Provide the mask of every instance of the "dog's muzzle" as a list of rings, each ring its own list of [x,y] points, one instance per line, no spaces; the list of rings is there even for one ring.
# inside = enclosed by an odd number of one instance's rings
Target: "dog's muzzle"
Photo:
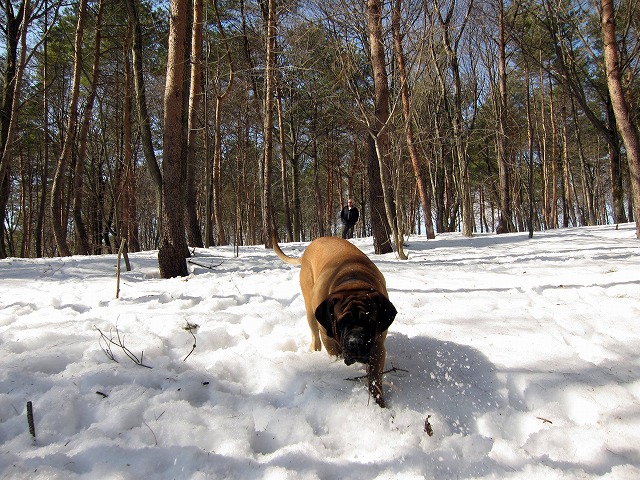
[[[345,355],[344,361],[346,365],[351,365],[355,363],[359,363],[368,364],[370,363],[370,357],[357,357],[359,358],[351,357],[346,357]]]
[[[356,328],[344,337],[343,346],[343,353],[345,364],[350,365],[357,362],[368,364],[370,360],[371,350],[373,343],[370,339],[364,338],[360,329]]]

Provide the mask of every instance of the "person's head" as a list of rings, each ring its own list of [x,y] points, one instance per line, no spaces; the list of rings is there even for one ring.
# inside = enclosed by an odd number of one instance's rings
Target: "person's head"
[[[352,207],[353,205],[353,201],[352,199],[348,199],[348,202],[347,203],[349,207]]]

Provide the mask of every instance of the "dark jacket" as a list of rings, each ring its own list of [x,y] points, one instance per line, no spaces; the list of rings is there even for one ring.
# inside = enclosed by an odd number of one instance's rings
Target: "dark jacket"
[[[354,225],[357,223],[359,216],[359,212],[356,207],[352,207],[350,210],[348,206],[345,206],[341,212],[341,219],[344,224],[349,225]]]

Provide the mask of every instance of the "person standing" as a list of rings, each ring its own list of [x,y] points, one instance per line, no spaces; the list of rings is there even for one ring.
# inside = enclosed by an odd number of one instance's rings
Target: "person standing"
[[[359,212],[357,208],[353,205],[353,199],[348,199],[347,205],[344,206],[341,212],[341,219],[343,223],[343,227],[342,236],[343,239],[349,239],[353,237],[354,227],[358,220],[359,216]]]

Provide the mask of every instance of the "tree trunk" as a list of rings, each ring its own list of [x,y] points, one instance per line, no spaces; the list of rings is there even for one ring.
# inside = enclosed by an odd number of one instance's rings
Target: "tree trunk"
[[[200,130],[198,122],[198,117],[200,102],[200,97],[202,93],[201,82],[201,72],[203,36],[203,0],[193,0],[193,14],[191,48],[190,77],[189,106],[187,142],[187,159],[186,188],[185,219],[188,242],[191,246],[202,248],[204,245],[196,207],[198,202],[195,181],[197,174],[196,170],[197,166],[196,158],[197,140]]]
[[[87,97],[82,124],[78,140],[78,151],[75,170],[74,181],[73,204],[73,215],[75,226],[76,253],[80,255],[88,255],[90,252],[90,246],[86,227],[82,215],[82,211],[84,172],[84,166],[86,158],[86,154],[87,138],[92,116],[93,106],[95,100],[98,80],[99,76],[99,67],[101,40],[102,18],[103,7],[102,0],[99,0],[95,28],[95,37],[94,54],[92,70],[91,87]]]
[[[300,192],[299,183],[300,185],[299,156],[293,127],[290,123],[291,136],[294,140],[291,158],[291,191],[292,199],[291,203],[293,207],[293,237],[292,241],[302,242],[301,233],[301,215]]]
[[[44,227],[47,204],[47,181],[49,169],[49,144],[50,138],[49,123],[48,62],[49,64],[48,49],[48,37],[43,40],[42,82],[43,80],[42,99],[43,113],[42,113],[44,141],[43,150],[43,164],[40,172],[41,184],[41,188],[36,225],[35,240],[35,256],[39,258],[43,256],[43,247]],[[48,9],[45,9],[44,16],[44,27],[46,31],[49,27]]]
[[[575,216],[573,210],[573,204],[571,196],[571,186],[572,188],[571,173],[569,159],[569,144],[567,122],[566,103],[566,99],[562,98],[561,114],[562,130],[562,142],[563,146],[562,159],[562,174],[563,210],[563,227],[566,228],[570,225],[573,218]]]
[[[228,241],[223,222],[222,203],[222,159],[221,136],[221,126],[222,98],[217,95],[214,119],[214,150],[212,178],[213,216],[216,227],[216,245],[227,245]]]
[[[68,122],[62,151],[60,155],[53,183],[51,195],[52,226],[58,251],[61,256],[71,256],[71,251],[67,243],[67,231],[66,216],[63,210],[62,198],[64,194],[64,182],[75,138],[75,132],[77,120],[79,92],[82,70],[82,45],[87,5],[87,0],[81,0],[78,7],[77,22],[75,34],[74,52],[74,70],[70,103],[69,107]]]
[[[329,235],[331,235],[333,231],[332,227],[333,209],[334,185],[335,171],[334,160],[331,149],[329,145],[332,141],[331,135],[327,135],[327,142],[325,146],[325,161],[327,172],[325,187],[325,199],[323,221],[324,228]]]
[[[595,225],[597,221],[595,213],[595,194],[593,177],[592,172],[585,156],[582,141],[583,137],[581,133],[580,123],[574,114],[574,130],[575,140],[577,145],[580,162],[581,182],[581,188],[584,205],[583,209],[587,210],[584,214],[583,225]],[[575,113],[576,109],[572,97],[572,109]]]
[[[506,53],[505,27],[504,14],[504,0],[498,0],[498,27],[499,31],[498,40],[498,51],[499,55],[498,68],[499,98],[499,102],[498,115],[499,119],[497,132],[498,138],[497,144],[498,148],[497,156],[499,173],[500,197],[500,212],[497,233],[506,233],[515,230],[512,219],[511,205],[511,201],[509,193],[510,185],[510,173],[507,160],[507,120]]]
[[[533,158],[534,154],[534,137],[532,116],[531,107],[530,84],[528,65],[526,63],[524,69],[526,92],[526,105],[527,127],[528,149],[528,224],[529,238],[533,238],[534,232],[534,162]]]
[[[549,161],[548,148],[547,118],[545,104],[546,95],[542,94],[540,97],[540,117],[541,127],[538,134],[540,138],[539,143],[542,149],[541,156],[542,197],[544,227],[547,229],[552,228],[551,213]],[[539,80],[540,90],[544,93],[544,74],[541,61],[540,60]]]
[[[232,88],[234,81],[234,65],[229,44],[219,14],[217,0],[214,0],[214,7],[218,29],[224,45],[229,66],[229,73],[228,82],[225,88],[221,88],[216,96],[215,120],[214,131],[214,150],[212,187],[213,201],[213,211],[216,227],[218,245],[228,245],[228,238],[224,228],[222,202],[223,193],[222,176],[222,135],[221,137],[222,106]]]
[[[558,175],[557,171],[558,167],[558,162],[557,147],[558,141],[557,124],[555,112],[554,91],[552,82],[550,82],[549,89],[549,100],[551,132],[551,157],[550,164],[551,168],[550,177],[551,192],[550,205],[551,209],[550,218],[551,223],[548,228],[558,228],[558,189],[557,187]]]
[[[135,90],[136,94],[136,104],[143,151],[145,162],[150,173],[156,196],[156,212],[158,220],[161,224],[162,218],[162,174],[156,158],[151,132],[151,123],[147,108],[146,91],[143,69],[143,49],[141,28],[136,6],[135,0],[125,0],[129,20],[133,26],[132,58]],[[160,223],[160,230],[162,230],[162,226]]]
[[[264,139],[262,203],[262,239],[266,247],[271,248],[271,233],[273,225],[272,215],[273,215],[271,192],[272,174],[273,140],[273,118],[275,83],[276,51],[275,53],[277,16],[275,0],[267,0],[266,25],[265,91],[264,108],[264,127],[263,131]]]
[[[293,226],[290,205],[291,201],[289,192],[288,177],[287,172],[288,168],[287,155],[285,140],[285,133],[282,102],[282,92],[278,85],[276,89],[277,113],[278,118],[279,134],[281,157],[281,172],[282,192],[284,215],[284,221],[287,234],[287,240],[291,243],[293,240]]]
[[[369,154],[369,167],[371,171],[369,175],[371,192],[377,191],[380,195],[370,194],[370,201],[373,209],[379,212],[376,221],[372,217],[372,222],[382,220],[386,217],[387,221],[386,225],[379,225],[373,229],[375,253],[379,254],[392,252],[392,247],[386,227],[392,228],[399,254],[402,250],[402,238],[399,238],[396,221],[395,210],[391,205],[393,198],[392,189],[387,171],[388,165],[389,140],[388,135],[389,105],[389,93],[382,33],[382,0],[368,0],[366,9],[369,40],[370,58],[374,80],[374,93],[375,124],[371,126],[370,133],[373,140],[373,152],[376,156],[378,167],[372,165],[373,158],[371,150]],[[383,237],[376,239],[375,237],[380,235]]]
[[[136,168],[132,152],[133,132],[132,116],[133,108],[133,95],[132,88],[133,84],[131,63],[129,57],[133,33],[133,29],[130,21],[124,45],[123,60],[124,89],[123,108],[123,136],[124,150],[123,154],[124,174],[124,181],[122,186],[121,203],[121,236],[126,239],[128,252],[136,252],[140,250],[138,222],[136,212],[137,208],[136,197]]]
[[[19,14],[16,18],[11,2],[4,2],[5,16],[4,20],[6,21],[5,34],[6,43],[4,52],[6,64],[4,69],[2,95],[0,107],[0,151],[4,152],[7,147],[7,141],[14,103],[14,99],[16,75],[16,68],[19,34],[19,27],[22,21],[24,8],[20,9]],[[9,196],[10,183],[8,178],[9,162],[8,158],[0,160],[0,218],[5,219],[6,206]],[[5,228],[5,222],[0,220],[0,258],[5,258],[7,254],[4,244]]]
[[[6,92],[6,104],[3,109],[7,118],[6,128],[3,120],[2,147],[0,161],[0,180],[4,180],[15,152],[13,147],[17,132],[18,114],[20,102],[20,97],[22,89],[22,83],[26,66],[27,34],[27,29],[30,22],[31,8],[29,0],[26,0],[21,7],[21,19],[19,31],[15,34],[19,34],[20,54],[17,65],[15,63],[17,55],[17,49],[12,53],[13,59],[8,59],[8,62],[15,64],[11,69],[11,77],[7,76],[4,80],[9,82],[5,87],[12,92]],[[8,8],[14,8],[9,4]],[[4,208],[2,218],[4,219]]]
[[[615,20],[615,12],[613,0],[601,0],[602,12],[602,31],[608,88],[617,124],[625,146],[629,167],[634,204],[634,210],[636,225],[636,237],[640,240],[640,142],[637,129],[632,120],[622,84],[622,77],[617,48]]]
[[[435,161],[433,167],[430,168],[430,177],[436,205],[436,231],[440,233],[447,231],[447,222],[446,224],[448,202],[447,197],[447,180],[449,177],[445,172],[445,164],[444,145],[441,141],[438,145],[433,147],[433,154]],[[435,115],[433,120],[434,138],[441,138],[441,129],[440,125],[441,119],[439,115]]]
[[[614,223],[627,223],[627,219],[624,206],[623,175],[622,176],[623,164],[620,148],[620,136],[616,128],[618,122],[616,118],[611,98],[608,107],[608,116],[612,124],[616,124],[609,133],[607,137],[609,157],[609,171],[611,180],[612,208],[613,219]]]
[[[380,179],[378,156],[374,137],[368,134],[366,139],[367,145],[367,181],[369,185],[369,197],[371,224],[371,233],[373,237],[374,251],[377,254],[391,253],[393,250],[390,240],[384,207],[382,187]]]
[[[411,115],[408,80],[406,70],[403,46],[402,41],[402,35],[400,31],[401,13],[401,0],[395,0],[393,9],[392,26],[400,84],[407,145],[411,162],[416,180],[416,184],[424,216],[427,239],[435,239],[432,215],[431,194],[428,188],[428,184],[425,178],[422,167],[414,140],[413,123]]]
[[[186,178],[186,128],[188,124],[188,109],[184,107],[188,100],[185,87],[185,80],[188,76],[188,64],[187,33],[189,29],[190,0],[172,0],[170,8],[171,13],[169,31],[167,70],[164,103],[163,166],[163,202],[162,206],[163,220],[163,233],[158,255],[160,274],[163,279],[188,275],[186,259],[188,255],[188,248],[186,240],[184,222]]]
[[[22,82],[26,65],[27,35],[27,29],[30,22],[31,8],[29,0],[26,0],[21,7],[21,16],[22,18],[19,35],[20,39],[20,57],[9,86],[13,91],[11,95],[11,100],[8,124],[6,133],[3,137],[4,144],[0,161],[0,212],[2,216],[0,228],[0,238],[1,246],[0,257],[3,258],[7,256],[4,247],[4,225],[5,211],[9,196],[10,185],[8,172],[10,163],[14,155],[14,143],[17,132],[18,115],[22,86]],[[23,208],[23,214],[26,215],[26,211]],[[24,235],[28,234],[25,230]],[[8,8],[14,8],[9,5]]]
[[[323,211],[322,207],[323,203],[322,196],[322,192],[320,186],[320,165],[318,149],[317,133],[315,127],[311,129],[315,133],[311,142],[312,144],[313,172],[313,187],[315,198],[315,204],[314,213],[316,218],[317,232],[317,236],[325,236],[323,217]]]

